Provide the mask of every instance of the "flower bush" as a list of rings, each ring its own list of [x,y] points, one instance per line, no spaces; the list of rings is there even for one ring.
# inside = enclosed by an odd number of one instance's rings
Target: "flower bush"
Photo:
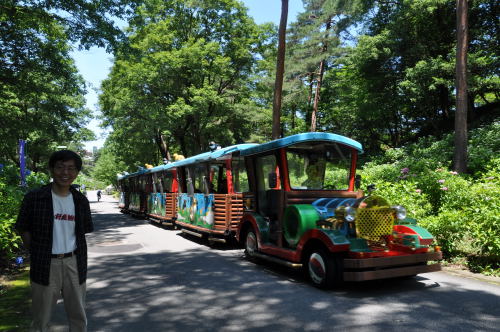
[[[443,140],[423,139],[416,144],[404,148],[387,150],[384,156],[380,156],[368,163],[359,171],[363,179],[362,189],[366,190],[368,184],[376,184],[377,194],[386,198],[391,204],[404,206],[408,212],[408,216],[419,220],[420,225],[427,228],[434,236],[448,258],[464,257],[473,271],[489,271],[498,274],[500,258],[500,159],[497,155],[500,150],[500,123],[494,123],[488,126],[470,131],[469,156],[470,173],[461,175],[451,170],[451,164],[453,148],[452,135],[447,136]]]

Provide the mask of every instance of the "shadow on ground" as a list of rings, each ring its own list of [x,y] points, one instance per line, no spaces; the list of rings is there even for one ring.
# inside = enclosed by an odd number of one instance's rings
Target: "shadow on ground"
[[[169,250],[153,253],[130,252],[118,255],[104,255],[93,259],[89,271],[87,302],[90,331],[272,331],[384,331],[388,330],[453,331],[492,330],[491,326],[497,326],[499,297],[480,290],[461,289],[459,285],[448,282],[444,285],[422,276],[411,279],[399,279],[346,285],[331,291],[318,290],[306,283],[301,274],[275,265],[264,263],[254,264],[243,259],[241,250],[225,250],[213,249],[200,242],[193,248],[183,251]],[[95,215],[96,233],[89,243],[93,246],[115,240],[124,240],[128,233],[121,230],[146,225],[148,221],[134,219],[129,216],[116,213]],[[165,239],[180,238],[169,229],[154,228],[165,233]],[[182,241],[191,241],[189,236]],[[58,304],[60,311],[63,304]]]
[[[235,257],[224,257],[215,252],[189,251],[181,253],[164,253],[103,258],[98,266],[93,266],[89,275],[88,310],[91,331],[137,331],[144,329],[151,331],[186,331],[241,330],[248,331],[264,329],[283,331],[347,329],[368,328],[373,332],[390,328],[434,330],[434,323],[439,320],[446,330],[471,331],[481,326],[498,298],[486,293],[449,288],[444,289],[422,277],[412,280],[396,280],[347,286],[337,290],[329,291],[318,290],[278,269],[270,269],[264,265],[254,265]],[[456,301],[460,302],[451,307],[447,300]]]

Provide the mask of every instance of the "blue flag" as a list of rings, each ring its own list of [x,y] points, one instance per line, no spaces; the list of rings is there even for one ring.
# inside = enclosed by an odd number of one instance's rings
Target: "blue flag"
[[[20,166],[20,170],[21,186],[26,186],[26,172],[25,153],[25,147],[26,141],[21,139],[19,141],[19,150]]]

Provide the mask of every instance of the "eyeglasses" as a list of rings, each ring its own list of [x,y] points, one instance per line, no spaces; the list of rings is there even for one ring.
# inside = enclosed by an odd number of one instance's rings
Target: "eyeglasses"
[[[77,167],[71,166],[66,167],[66,166],[59,165],[54,167],[54,171],[58,172],[59,173],[63,173],[61,172],[67,171],[69,173],[74,173],[78,171]]]

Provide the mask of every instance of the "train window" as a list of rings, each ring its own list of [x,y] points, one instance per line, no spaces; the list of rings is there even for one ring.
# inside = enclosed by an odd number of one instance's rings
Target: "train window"
[[[206,178],[207,182],[207,186],[210,193],[227,194],[228,191],[227,188],[226,169],[224,164],[212,164],[209,168],[209,176]]]
[[[145,191],[149,193],[153,192],[154,190],[154,184],[152,174],[148,174],[143,176],[145,179]]]
[[[232,171],[233,183],[235,192],[249,192],[249,186],[248,177],[245,165],[245,161],[243,157],[235,157],[232,161]]]
[[[162,174],[160,173],[153,173],[151,174],[152,178],[153,188],[153,192],[158,193],[162,193],[164,192],[163,188],[161,184],[161,178]]]
[[[172,184],[173,180],[173,176],[171,172],[163,172],[161,173],[160,182],[162,189],[163,187],[163,192],[171,192]]]
[[[146,189],[146,181],[145,176],[141,175],[140,177],[139,175],[139,191],[144,192]]]
[[[273,154],[257,158],[256,163],[257,190],[258,206],[259,212],[267,216],[271,207],[268,197],[268,192],[274,191],[274,189],[279,189],[279,185],[277,180],[279,177],[277,173],[277,163],[276,156]]]
[[[199,164],[188,167],[188,193],[189,191],[189,184],[191,184],[193,193],[208,193],[209,189],[207,186],[208,185],[207,178],[207,164]]]
[[[208,180],[208,188],[210,193],[216,193],[219,188],[220,169],[219,165],[210,165],[209,175]]]
[[[139,178],[137,177],[136,176],[133,180],[134,192],[138,192],[140,191],[139,186]]]
[[[347,147],[334,143],[319,143],[303,143],[292,146],[287,149],[287,156],[290,184],[293,189],[298,189],[319,190],[323,189],[330,190],[346,190],[348,187],[350,168],[350,160],[351,150]]]
[[[181,193],[185,192],[192,193],[189,188],[190,188],[190,184],[188,183],[187,170],[184,168],[178,168],[176,172],[176,175],[179,186],[178,187],[178,192]]]
[[[268,155],[261,157],[257,159],[257,178],[259,189],[265,190],[274,189],[278,189],[280,185],[276,183],[278,178],[277,165],[277,161],[275,155]],[[274,178],[277,180],[270,180]]]
[[[191,195],[194,193],[194,187],[193,183],[192,174],[193,170],[190,168],[186,168],[185,171],[186,185],[186,189],[188,194]]]

